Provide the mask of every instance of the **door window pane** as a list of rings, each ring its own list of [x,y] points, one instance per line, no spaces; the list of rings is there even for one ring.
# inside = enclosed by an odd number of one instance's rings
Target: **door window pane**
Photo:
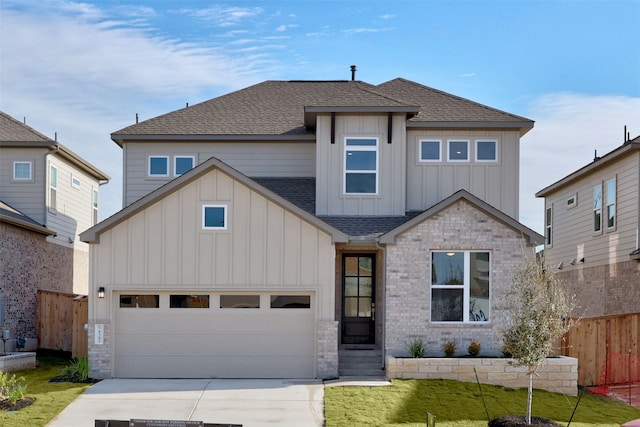
[[[220,308],[260,308],[260,295],[220,295]]]
[[[306,295],[271,295],[271,308],[283,309],[292,308],[299,308],[310,309],[310,296]]]
[[[209,308],[209,295],[170,295],[170,308]]]
[[[346,277],[345,280],[345,296],[358,296],[358,278],[356,277]]]
[[[159,308],[159,295],[120,295],[120,308]]]

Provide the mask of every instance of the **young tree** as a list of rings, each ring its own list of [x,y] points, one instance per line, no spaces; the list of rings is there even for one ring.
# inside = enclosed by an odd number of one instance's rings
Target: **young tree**
[[[524,262],[514,274],[512,288],[508,291],[505,301],[509,314],[499,331],[503,341],[505,352],[510,353],[517,365],[527,367],[529,379],[526,422],[531,425],[531,408],[533,393],[533,376],[551,353],[554,346],[571,327],[576,322],[569,317],[575,306],[575,296],[569,296],[556,274],[545,268],[543,256],[524,252]]]

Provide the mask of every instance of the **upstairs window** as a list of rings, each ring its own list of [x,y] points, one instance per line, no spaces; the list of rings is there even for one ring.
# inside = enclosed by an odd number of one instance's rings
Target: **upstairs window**
[[[607,215],[606,220],[607,228],[611,229],[616,227],[616,179],[611,179],[606,182],[606,211]]]
[[[449,140],[448,143],[448,161],[469,161],[469,140]]]
[[[97,188],[93,188],[92,191],[92,225],[94,225],[98,223],[98,197],[99,193]]]
[[[602,228],[602,185],[596,185],[593,190],[593,231],[596,233],[601,232]]]
[[[195,158],[192,156],[174,156],[174,175],[179,176],[191,170],[194,166]]]
[[[431,322],[488,322],[490,318],[490,252],[448,251],[446,252],[433,252],[431,261]]]
[[[419,140],[419,148],[420,152],[419,154],[419,158],[421,162],[436,162],[441,161],[442,156],[441,153],[441,140]]]
[[[13,163],[13,180],[33,180],[32,173],[32,162],[28,161],[17,161]]]
[[[80,179],[72,175],[71,180],[71,185],[73,188],[80,189],[81,183]]]
[[[378,174],[378,138],[346,138],[345,143],[344,180],[344,194],[377,194]]]
[[[552,244],[552,207],[547,207],[545,213],[545,242],[547,246],[551,246]]]
[[[153,177],[169,177],[169,158],[166,156],[149,156],[148,161],[148,176]]]
[[[50,165],[50,175],[49,180],[50,184],[49,187],[49,205],[50,209],[57,210],[57,169],[54,165]]]
[[[477,140],[476,143],[476,161],[483,162],[494,162],[498,160],[497,149],[497,141],[489,140]]]
[[[227,227],[227,209],[226,205],[204,205],[202,215],[202,225],[203,229],[212,230],[225,230]]]

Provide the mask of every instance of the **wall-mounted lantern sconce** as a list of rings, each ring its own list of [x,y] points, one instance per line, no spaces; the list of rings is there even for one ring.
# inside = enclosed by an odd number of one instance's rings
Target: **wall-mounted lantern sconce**
[[[557,265],[557,269],[562,270],[563,268],[563,262],[561,262]]]
[[[584,257],[579,260],[580,263],[584,263],[585,262],[585,258]]]
[[[99,299],[105,298],[105,288],[103,287],[99,287],[98,290],[98,295],[97,293]]]

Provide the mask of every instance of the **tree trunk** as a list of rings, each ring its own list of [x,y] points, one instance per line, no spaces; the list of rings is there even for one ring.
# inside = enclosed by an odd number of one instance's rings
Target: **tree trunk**
[[[532,405],[533,383],[533,373],[529,373],[528,397],[527,400],[527,415],[526,420],[527,424],[531,424],[531,409]]]

